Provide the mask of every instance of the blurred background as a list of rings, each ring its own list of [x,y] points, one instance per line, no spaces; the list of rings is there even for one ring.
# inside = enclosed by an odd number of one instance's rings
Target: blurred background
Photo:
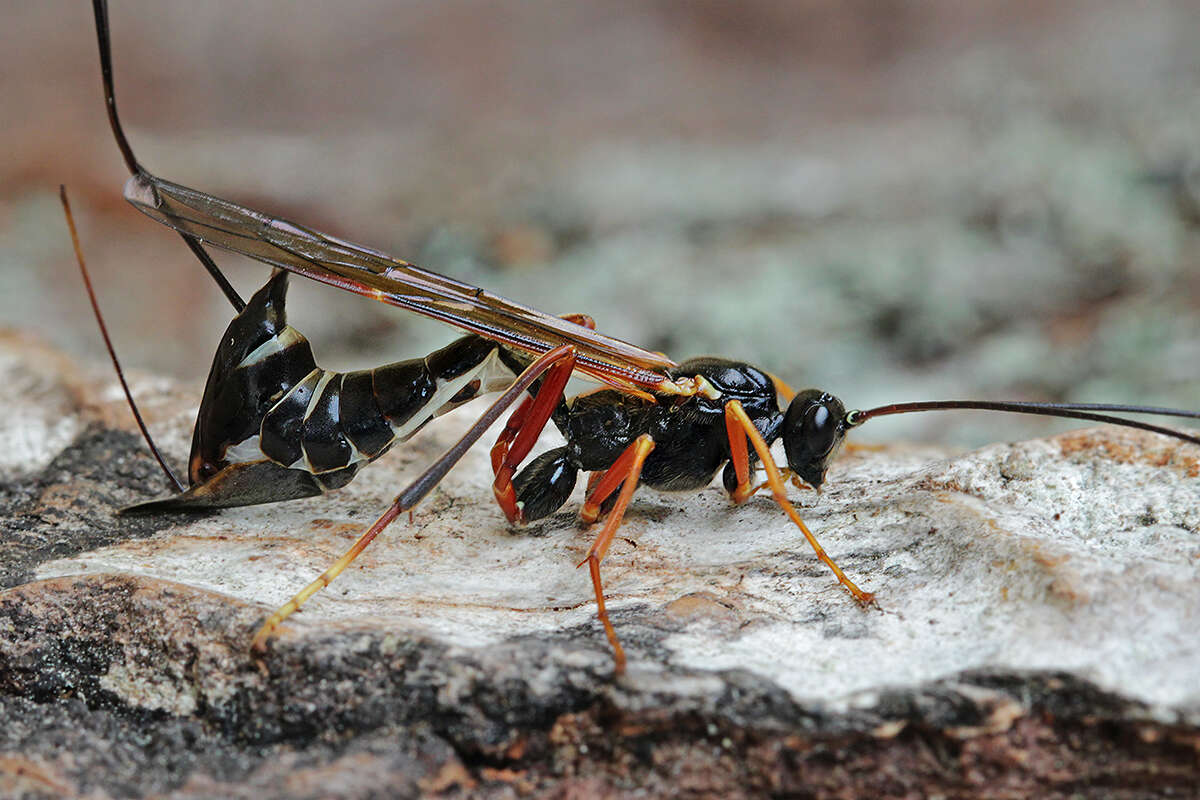
[[[363,243],[554,313],[589,312],[605,332],[681,358],[708,352],[747,359],[800,386],[822,386],[858,408],[893,401],[966,397],[1154,403],[1200,409],[1200,5],[1190,0],[1054,2],[982,0],[694,1],[344,2],[111,0],[118,101],[136,152],[155,174]],[[98,364],[105,356],[78,281],[55,192],[61,181],[71,190],[89,264],[126,365],[201,382],[230,311],[178,238],[138,214],[120,198],[126,173],[104,116],[91,12],[86,2],[6,2],[0,42],[0,319]],[[323,365],[346,369],[419,355],[452,339],[450,329],[294,279],[291,320],[311,339]],[[972,444],[1054,431],[1052,424],[998,415],[916,415],[869,425],[859,440],[914,439]],[[246,295],[267,277],[262,265],[218,256]]]

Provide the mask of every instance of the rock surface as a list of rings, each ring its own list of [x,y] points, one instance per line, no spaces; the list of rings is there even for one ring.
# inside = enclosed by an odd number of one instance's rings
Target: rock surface
[[[415,513],[392,527],[339,579],[287,623],[262,659],[251,659],[246,645],[263,616],[315,576],[381,511],[400,486],[469,424],[469,410],[441,421],[326,498],[191,517],[117,515],[116,509],[160,491],[162,478],[128,423],[114,382],[25,339],[0,339],[0,396],[6,409],[3,440],[0,626],[0,796],[318,797],[327,795],[622,796],[638,791],[690,796],[998,796],[1146,797],[1195,790],[1200,739],[1200,579],[1200,452],[1195,448],[1125,430],[1095,429],[964,453],[902,446],[856,448],[837,462],[819,502],[799,496],[803,515],[831,555],[859,585],[878,594],[880,610],[859,610],[767,497],[733,509],[716,485],[692,496],[639,492],[603,569],[614,622],[630,654],[629,674],[616,681],[585,573],[574,568],[591,539],[566,512],[522,531],[509,531],[490,499],[486,451],[478,447]],[[138,377],[134,386],[170,457],[183,461],[198,389]]]

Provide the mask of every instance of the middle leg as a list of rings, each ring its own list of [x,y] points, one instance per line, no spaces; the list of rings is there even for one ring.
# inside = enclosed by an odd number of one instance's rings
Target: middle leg
[[[630,444],[592,487],[580,515],[584,522],[590,523],[597,519],[602,503],[620,486],[620,492],[604,526],[579,565],[588,564],[598,607],[598,615],[614,653],[615,672],[618,676],[625,671],[626,657],[606,609],[599,567],[621,523],[626,509],[639,482],[645,459],[654,448],[655,442],[649,434],[642,434]]]

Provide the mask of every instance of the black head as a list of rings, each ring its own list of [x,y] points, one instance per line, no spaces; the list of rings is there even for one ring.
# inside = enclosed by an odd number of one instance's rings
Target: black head
[[[782,435],[788,466],[795,474],[814,488],[821,488],[827,469],[842,444],[847,428],[845,407],[837,397],[820,390],[810,389],[798,393],[791,402],[784,418]]]

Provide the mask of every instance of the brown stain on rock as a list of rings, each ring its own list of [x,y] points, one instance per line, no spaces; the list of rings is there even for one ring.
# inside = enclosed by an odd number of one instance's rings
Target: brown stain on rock
[[[664,606],[664,613],[675,622],[686,624],[697,622],[708,622],[723,626],[738,625],[738,615],[735,609],[708,592],[693,592],[679,597]]]
[[[1146,432],[1129,430],[1086,429],[1071,432],[1055,437],[1051,440],[1057,443],[1063,456],[1069,457],[1081,454],[1090,457],[1096,457],[1101,454],[1108,459],[1123,464],[1143,465],[1179,471],[1186,478],[1200,477],[1200,458],[1195,447],[1190,447],[1177,441]]]

